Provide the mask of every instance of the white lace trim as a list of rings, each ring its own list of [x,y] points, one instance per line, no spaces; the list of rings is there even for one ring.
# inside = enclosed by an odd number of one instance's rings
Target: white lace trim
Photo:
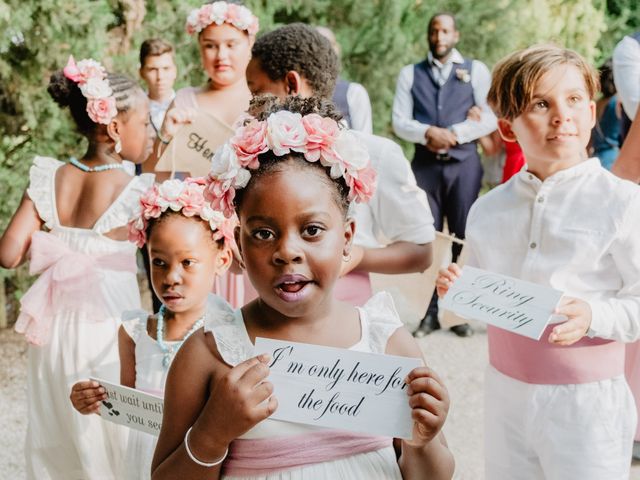
[[[98,220],[92,229],[97,233],[103,234],[117,228],[126,225],[138,213],[140,196],[152,186],[154,181],[154,174],[143,174],[133,178],[119,197]]]
[[[223,298],[210,294],[205,315],[204,331],[212,333],[219,352],[225,362],[231,366],[235,366],[253,355],[254,348],[248,336],[239,310],[234,310]],[[391,295],[386,292],[380,292],[369,299],[365,305],[361,307],[362,322],[369,328],[363,328],[363,334],[368,338],[363,338],[358,344],[363,343],[368,344],[371,352],[384,354],[386,349],[387,341],[394,332],[403,325],[395,308]]]
[[[56,226],[56,220],[54,212],[54,187],[55,171],[65,163],[50,157],[35,156],[29,172],[30,182],[27,191],[28,196],[33,202],[40,218],[44,221],[46,227],[50,230]]]
[[[122,313],[122,325],[126,332],[132,339],[135,344],[138,343],[141,336],[147,332],[147,324],[149,316],[149,313],[143,310],[137,309],[136,310],[126,311]]]

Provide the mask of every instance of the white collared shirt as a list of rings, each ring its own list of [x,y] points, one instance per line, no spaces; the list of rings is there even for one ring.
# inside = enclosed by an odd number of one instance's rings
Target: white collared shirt
[[[640,187],[628,181],[620,179],[601,167],[598,158],[592,158],[555,174],[542,181],[524,169],[507,182],[479,198],[469,212],[466,230],[466,239],[470,255],[467,263],[492,271],[554,288],[567,295],[587,301],[592,308],[592,321],[588,336],[628,342],[640,339]]]
[[[172,90],[171,96],[167,100],[160,102],[149,98],[150,118],[156,132],[159,131],[162,126],[163,120],[164,122],[164,117],[169,107],[175,98],[176,93]]]
[[[374,248],[390,243],[401,241],[423,244],[432,242],[435,238],[434,220],[424,191],[418,187],[409,163],[399,145],[389,139],[352,130],[353,135],[368,149],[372,167],[377,171],[377,188],[370,201],[365,204],[352,202],[350,213],[356,219],[356,234],[353,243],[368,248]]]
[[[613,67],[614,81],[620,101],[627,116],[632,120],[634,119],[640,102],[640,43],[629,36],[625,36],[617,45],[614,50],[613,57]]]
[[[472,60],[470,75],[475,104],[482,110],[480,121],[466,120],[451,126],[459,144],[471,142],[496,130],[497,126],[497,121],[486,100],[491,81],[491,75],[485,64],[477,60]],[[394,131],[397,136],[412,143],[426,144],[425,134],[430,125],[419,122],[413,118],[414,101],[411,92],[414,79],[414,64],[403,67],[398,77],[392,112],[392,122]],[[446,83],[454,64],[464,64],[464,59],[457,49],[453,49],[447,61],[443,64],[433,58],[430,51],[428,55],[428,61],[435,79],[443,78]]]
[[[369,96],[364,86],[355,82],[350,82],[347,92],[347,102],[349,109],[351,123],[350,128],[354,130],[360,131],[365,133],[372,134],[372,110]]]

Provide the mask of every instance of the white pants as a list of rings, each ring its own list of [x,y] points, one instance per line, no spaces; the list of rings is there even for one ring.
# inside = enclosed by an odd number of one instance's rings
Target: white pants
[[[637,419],[635,404],[629,388],[623,376],[593,383],[561,385],[541,385],[525,383],[504,375],[489,365],[486,373],[485,394],[485,428],[486,480],[533,480],[537,479],[556,480],[625,480],[629,479],[632,448]]]

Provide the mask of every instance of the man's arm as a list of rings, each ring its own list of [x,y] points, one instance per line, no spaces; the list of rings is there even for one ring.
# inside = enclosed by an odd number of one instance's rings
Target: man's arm
[[[487,96],[491,82],[491,75],[487,67],[481,61],[473,60],[470,74],[475,103],[481,110],[481,117],[479,121],[468,119],[457,124],[452,125],[451,128],[459,144],[467,143],[478,139],[491,133],[497,129],[497,119],[487,103]]]
[[[394,132],[398,137],[410,142],[424,145],[426,142],[426,133],[430,126],[422,123],[413,118],[413,98],[411,94],[411,90],[413,83],[414,74],[413,65],[404,66],[398,77],[392,112],[392,123]]]

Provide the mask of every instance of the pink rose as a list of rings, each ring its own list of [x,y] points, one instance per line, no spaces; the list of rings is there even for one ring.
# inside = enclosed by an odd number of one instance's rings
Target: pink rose
[[[106,72],[103,66],[98,62],[90,58],[88,59],[84,59],[77,63],[77,67],[80,73],[81,77],[78,82],[82,84],[93,78],[100,79],[104,79],[106,76]]]
[[[233,201],[235,194],[235,190],[231,185],[232,180],[220,181],[209,175],[208,180],[208,184],[204,192],[205,199],[210,202],[212,209],[220,211],[224,214],[225,217],[230,218],[235,212]]]
[[[87,104],[87,112],[91,120],[96,123],[107,125],[117,116],[118,112],[116,106],[116,102],[114,97],[110,96],[111,97],[92,99],[88,99]]]
[[[244,168],[256,169],[259,165],[257,158],[260,154],[266,152],[269,148],[266,140],[267,128],[266,122],[260,122],[254,119],[246,125],[238,129],[236,135],[232,138],[230,142],[234,147],[240,166]]]
[[[205,28],[212,23],[212,4],[208,4],[201,7],[198,13],[197,20],[199,24],[199,32]]]
[[[319,160],[321,153],[330,153],[332,145],[334,144],[339,132],[338,124],[330,118],[322,117],[317,114],[310,114],[302,118],[302,122],[307,134],[307,141],[305,157],[308,161],[314,162]]]
[[[203,193],[204,187],[194,184],[186,184],[181,194],[178,199],[178,201],[182,206],[182,214],[188,217],[190,217],[200,213],[205,204]]]
[[[146,225],[144,221],[140,218],[139,218],[129,223],[128,236],[128,240],[133,243],[139,248],[143,247],[146,241],[146,235],[145,231],[146,229]]]
[[[140,197],[140,201],[142,208],[142,215],[146,218],[158,218],[162,213],[168,204],[159,197],[158,190],[156,185],[155,185]]]
[[[234,4],[228,4],[226,14],[226,21],[232,24],[234,24],[240,21],[240,17],[239,6]]]
[[[225,243],[229,246],[233,248],[235,244],[235,228],[238,224],[238,220],[235,214],[230,218],[226,219],[226,218],[218,223],[216,232],[214,234],[214,240],[224,239]]]
[[[298,152],[305,153],[306,149],[307,134],[302,122],[302,116],[298,113],[294,113],[283,110],[270,115],[267,120],[267,133],[271,149],[277,157],[290,153],[291,150]]]
[[[375,192],[377,173],[371,166],[359,170],[352,175],[348,173],[344,176],[350,189],[349,196],[349,200],[354,200],[359,203],[365,203],[369,201]]]

